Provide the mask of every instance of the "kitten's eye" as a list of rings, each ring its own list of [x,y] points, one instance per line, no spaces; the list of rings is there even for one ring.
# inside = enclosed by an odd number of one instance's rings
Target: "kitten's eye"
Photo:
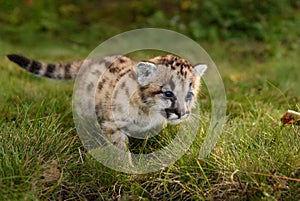
[[[166,97],[170,98],[174,96],[173,92],[169,91],[167,91],[163,93]]]
[[[188,92],[186,96],[186,99],[190,99],[195,95],[191,92]]]

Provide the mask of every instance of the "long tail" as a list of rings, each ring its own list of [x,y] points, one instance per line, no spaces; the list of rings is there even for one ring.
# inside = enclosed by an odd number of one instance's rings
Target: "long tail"
[[[14,54],[9,54],[11,55],[7,55],[8,59],[14,62],[26,70],[38,76],[42,76],[54,79],[62,79],[64,80],[71,79],[75,78],[83,62],[84,61],[77,61],[69,63],[63,64],[50,64],[44,63],[29,59],[20,55]]]

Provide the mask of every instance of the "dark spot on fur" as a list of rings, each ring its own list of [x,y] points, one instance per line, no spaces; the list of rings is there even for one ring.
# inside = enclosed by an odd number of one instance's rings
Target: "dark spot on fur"
[[[171,79],[169,84],[170,84],[171,91],[172,90],[176,89],[175,88],[175,84],[173,80]]]
[[[89,93],[94,87],[94,82],[93,84],[92,82],[88,84],[87,89]]]
[[[30,71],[28,72],[31,72],[35,74],[39,74],[39,72],[41,68],[42,65],[40,65],[42,64],[36,61],[33,61],[30,66],[28,70]]]
[[[120,58],[119,61],[121,63],[122,63],[126,62],[124,58]]]
[[[124,113],[123,108],[121,106],[117,106],[116,108],[116,105],[113,109],[113,111],[121,113]]]
[[[126,85],[126,83],[127,82],[123,81],[120,86],[121,89],[124,89]]]
[[[119,73],[121,70],[118,66],[112,65],[110,66],[109,67],[109,72],[112,73]]]
[[[99,115],[102,110],[101,106],[99,105],[101,104],[97,104],[95,107],[95,111],[97,116],[99,116]]]
[[[65,79],[69,79],[72,78],[71,72],[70,71],[71,65],[70,64],[66,64],[65,67]]]
[[[110,92],[106,92],[105,95],[105,99],[109,99],[110,97]]]
[[[115,92],[114,90],[113,99],[115,100],[119,94],[118,90],[116,90]],[[112,108],[115,110],[116,110],[116,108]]]
[[[94,70],[96,71],[92,72],[92,74],[97,76],[100,75],[101,71],[99,70]]]
[[[47,67],[46,71],[45,76],[50,78],[53,77],[53,73],[55,70],[56,66],[53,64],[48,64]]]
[[[171,61],[168,61],[167,65],[173,66],[174,61],[173,60],[169,60]]]
[[[105,67],[108,68],[112,65],[112,62],[108,61],[105,61],[101,63],[104,63]]]
[[[103,86],[103,83],[100,82],[98,85],[98,89],[101,90],[102,90]]]
[[[184,75],[183,71],[185,66],[183,63],[180,67],[180,73],[183,77]]]
[[[130,69],[128,69],[124,72],[120,73],[117,79],[118,80],[126,74],[132,70]]]
[[[99,81],[98,88],[100,90],[102,90],[103,86],[107,80],[106,80],[104,77],[100,83]]]
[[[125,95],[128,97],[130,97],[129,90],[127,86],[125,90]]]

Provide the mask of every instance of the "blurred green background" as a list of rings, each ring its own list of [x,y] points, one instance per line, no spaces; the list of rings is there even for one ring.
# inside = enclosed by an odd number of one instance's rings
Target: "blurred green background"
[[[88,1],[80,0],[48,0],[44,1],[32,0],[0,0],[0,31],[1,41],[5,40],[15,44],[18,43],[35,44],[44,40],[55,39],[57,42],[62,41],[70,43],[83,45],[86,47],[93,47],[96,42],[102,41],[114,35],[130,29],[149,27],[159,27],[174,30],[187,35],[193,39],[199,41],[230,41],[253,40],[271,44],[278,43],[289,45],[293,48],[297,45],[294,40],[299,40],[300,30],[300,20],[298,15],[300,4],[300,0],[225,0],[221,1],[215,0],[204,0],[200,1],[194,0],[167,0],[161,1],[145,0],[141,1],[137,0],[125,1],[120,0],[100,1],[92,0]]]

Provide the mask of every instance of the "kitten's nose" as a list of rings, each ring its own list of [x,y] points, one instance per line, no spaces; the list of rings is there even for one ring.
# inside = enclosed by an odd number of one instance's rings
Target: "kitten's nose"
[[[184,108],[177,108],[175,112],[175,113],[178,117],[178,119],[179,119],[186,114],[186,112]]]

